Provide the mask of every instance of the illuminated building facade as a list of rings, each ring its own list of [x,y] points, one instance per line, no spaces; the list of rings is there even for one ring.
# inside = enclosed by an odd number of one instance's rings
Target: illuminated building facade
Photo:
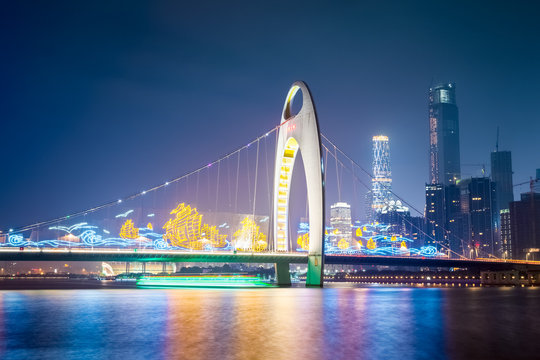
[[[496,224],[497,213],[496,208],[496,203],[495,184],[487,177],[471,178],[459,182],[461,197],[461,204],[462,212],[468,216],[468,232],[471,246],[470,250],[474,252],[474,256],[486,257],[490,255],[501,256],[501,249],[499,241],[495,233],[497,231]]]
[[[496,195],[495,224],[494,223],[496,241],[501,245],[501,256],[506,257],[511,253],[511,249],[507,246],[503,245],[503,241],[508,243],[508,237],[503,240],[502,227],[502,217],[501,213],[505,210],[505,214],[509,217],[508,211],[510,202],[514,201],[512,174],[512,166],[511,151],[498,151],[498,144],[497,146],[497,151],[491,152],[491,178],[495,185],[496,190],[495,191]]]
[[[342,202],[338,202],[332,205],[331,204],[330,216],[330,220],[331,226],[334,230],[337,236],[338,241],[344,240],[350,245],[352,241],[352,230],[351,207],[349,204]]]
[[[390,161],[389,140],[387,136],[382,135],[373,136],[373,149],[372,168],[373,174],[371,196],[372,194],[372,202],[371,206],[373,215],[376,219],[376,214],[380,212],[384,206],[390,202],[392,198],[392,183]]]
[[[502,258],[507,259],[513,259],[512,246],[512,237],[511,226],[510,209],[504,209],[500,211],[500,237],[502,252]]]
[[[455,184],[445,185],[445,228],[448,244],[451,250],[450,256],[456,258],[464,255],[466,256],[465,250],[468,246],[468,216],[462,213],[461,208],[461,192],[459,187]]]
[[[426,184],[426,203],[425,214],[427,235],[425,241],[427,245],[435,246],[439,251],[448,245],[445,229],[446,216],[445,211],[445,189],[443,184]]]
[[[429,110],[430,164],[429,183],[446,185],[453,184],[461,177],[460,162],[459,129],[458,109],[456,103],[455,84],[451,83],[447,83],[431,87],[429,91]]]

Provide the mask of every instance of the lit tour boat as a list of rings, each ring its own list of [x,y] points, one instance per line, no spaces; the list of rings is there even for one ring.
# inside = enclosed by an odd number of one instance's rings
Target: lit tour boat
[[[155,276],[142,276],[137,281],[137,286],[142,287],[162,287],[166,288],[173,287],[212,287],[235,288],[235,287],[244,288],[272,287],[276,286],[256,275],[234,274],[191,274],[189,275]]]

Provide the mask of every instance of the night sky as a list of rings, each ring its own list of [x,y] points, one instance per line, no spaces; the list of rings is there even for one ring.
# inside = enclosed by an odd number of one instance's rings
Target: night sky
[[[0,228],[4,230],[82,210],[139,191],[208,163],[277,125],[287,90],[294,80],[305,80],[313,92],[322,131],[366,168],[370,167],[371,137],[382,132],[390,137],[394,190],[422,210],[424,202],[424,185],[428,178],[428,90],[432,81],[452,81],[456,83],[461,135],[461,158],[463,164],[485,164],[489,174],[489,153],[495,148],[496,128],[500,126],[500,150],[512,150],[515,183],[527,181],[540,166],[540,27],[538,3],[531,1],[445,1],[388,1],[280,2],[276,1],[176,2],[111,1],[63,2],[4,1],[0,23],[2,96],[0,102],[1,133]],[[481,166],[463,166],[463,176],[481,175]],[[528,186],[520,186],[515,193],[526,191]]]

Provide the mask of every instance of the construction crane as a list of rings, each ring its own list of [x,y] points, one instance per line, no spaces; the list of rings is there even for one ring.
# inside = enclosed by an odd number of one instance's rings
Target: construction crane
[[[534,187],[535,183],[540,183],[540,179],[538,178],[534,179],[531,177],[529,181],[527,181],[512,185],[515,187],[527,184],[529,184],[531,193],[534,192]]]

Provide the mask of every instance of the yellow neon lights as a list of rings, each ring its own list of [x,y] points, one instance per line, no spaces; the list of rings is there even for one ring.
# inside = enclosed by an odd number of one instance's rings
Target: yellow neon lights
[[[242,227],[233,234],[234,244],[235,248],[242,251],[253,250],[251,251],[259,252],[264,251],[267,247],[266,235],[259,231],[259,227],[250,217],[246,217],[241,221]]]
[[[295,138],[292,137],[288,139],[282,156],[279,177],[277,206],[277,219],[276,219],[278,231],[277,232],[277,250],[287,250],[287,236],[286,238],[288,223],[288,218],[287,214],[288,212],[289,190],[292,170],[299,145]]]
[[[343,238],[339,240],[338,245],[337,245],[339,249],[344,250],[348,248],[349,248],[349,242]]]
[[[404,250],[408,249],[407,248],[407,245],[405,241],[402,241],[400,245],[400,248]]]
[[[358,237],[362,237],[363,235],[362,229],[361,228],[357,228],[356,231],[356,236]]]
[[[369,238],[369,239],[366,246],[368,249],[372,250],[376,248],[376,244],[374,240],[372,239],[374,238]]]
[[[217,247],[221,247],[226,245],[226,235],[219,234],[219,230],[215,226],[211,226],[207,224],[202,224],[202,215],[198,213],[196,208],[192,208],[188,205],[181,203],[175,209],[171,211],[170,215],[175,215],[175,218],[169,219],[163,227],[167,233],[162,237],[171,243],[172,246],[180,246],[195,250],[202,250],[208,246]]]
[[[122,226],[120,231],[119,236],[124,239],[137,239],[139,236],[139,229],[134,227],[134,222],[130,219],[128,219]]]
[[[301,249],[305,250],[309,250],[309,233],[306,233],[298,237],[297,242]]]
[[[148,229],[153,230],[153,227],[151,223],[149,222],[147,225],[147,227]]]

